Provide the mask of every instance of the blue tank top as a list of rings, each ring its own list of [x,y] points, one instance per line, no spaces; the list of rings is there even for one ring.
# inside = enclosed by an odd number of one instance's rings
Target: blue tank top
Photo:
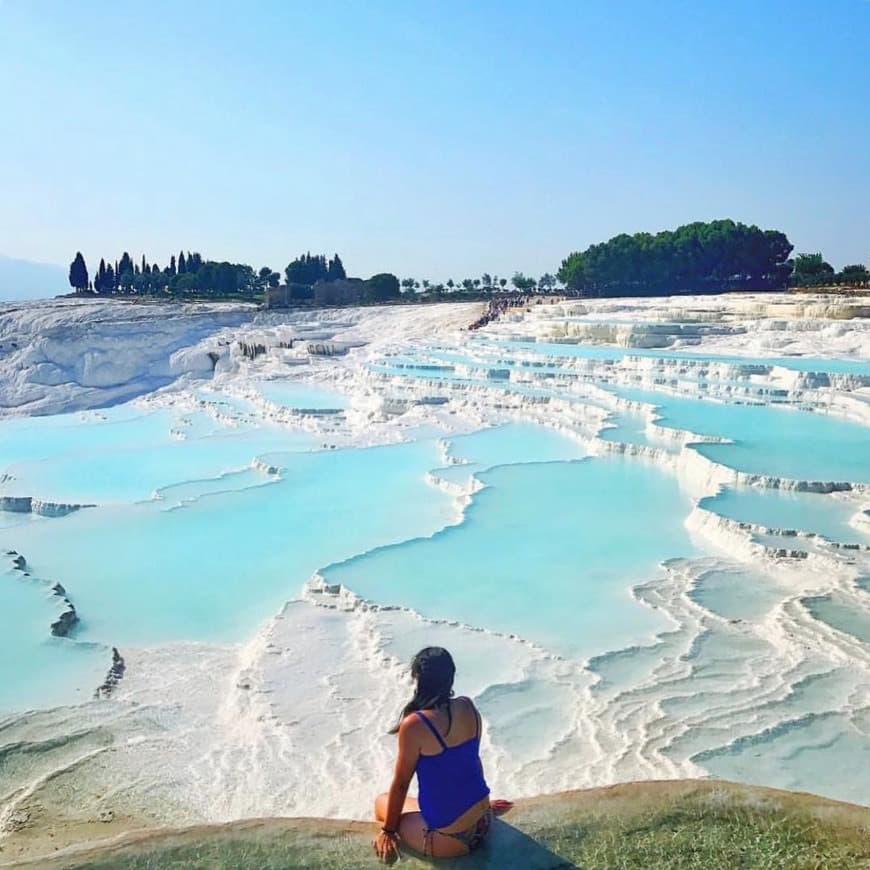
[[[477,732],[475,736],[453,747],[447,745],[431,721],[421,713],[415,713],[434,734],[442,748],[440,753],[433,755],[419,755],[417,763],[418,797],[421,813],[429,829],[447,827],[469,809],[490,793],[485,781],[479,756],[479,717]]]

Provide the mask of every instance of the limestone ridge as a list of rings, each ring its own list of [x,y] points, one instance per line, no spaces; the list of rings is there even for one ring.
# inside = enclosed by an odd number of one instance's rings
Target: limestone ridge
[[[50,624],[50,632],[53,637],[68,638],[80,621],[76,608],[70,599],[64,586],[57,582],[49,586],[51,596],[61,601],[62,609],[58,617]],[[125,661],[116,647],[112,647],[112,662],[104,681],[95,691],[94,698],[106,698],[110,697],[123,677],[126,669]],[[5,555],[11,559],[12,569],[27,578],[50,585],[50,581],[43,581],[33,577],[27,569],[27,562],[25,557],[14,550],[8,550]]]
[[[15,513],[29,513],[49,517],[61,517],[84,508],[96,506],[92,504],[71,504],[45,501],[35,497],[2,495],[0,499],[0,510]],[[7,474],[6,481],[11,479]]]
[[[74,628],[78,624],[79,620],[75,607],[66,595],[65,588],[58,583],[51,587],[53,595],[59,598],[63,604],[64,608],[59,616],[51,625],[51,635],[58,637],[67,637]]]
[[[109,698],[112,694],[124,675],[126,668],[125,660],[120,654],[117,648],[113,646],[112,651],[112,664],[103,683],[95,690],[94,699]]]
[[[56,637],[67,637],[78,623],[79,619],[75,608],[67,595],[65,588],[59,582],[49,586],[51,595],[60,600],[63,608],[58,618],[51,623],[50,628],[51,634]],[[13,570],[19,572],[25,577],[33,579],[27,568],[27,562],[25,557],[13,550],[9,550],[5,554],[10,557]],[[46,584],[50,581],[40,581]]]

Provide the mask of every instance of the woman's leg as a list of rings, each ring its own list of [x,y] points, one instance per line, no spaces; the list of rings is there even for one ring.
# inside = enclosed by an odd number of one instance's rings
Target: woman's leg
[[[400,849],[403,844],[421,854],[434,857],[456,857],[468,854],[469,850],[466,844],[456,838],[437,831],[428,831],[419,808],[418,800],[413,797],[406,797],[399,823]],[[388,793],[383,793],[377,796],[375,803],[375,820],[382,824],[386,817],[388,802]]]
[[[375,820],[382,823],[386,818],[388,803],[388,793],[382,793],[377,796],[375,803]],[[419,812],[419,805],[417,799],[413,797],[407,797],[403,806],[402,813]]]
[[[439,857],[455,857],[467,854],[468,850],[460,841],[435,831],[427,836],[427,829],[416,798],[408,797],[405,802],[399,824],[400,848],[403,844],[421,854]],[[381,793],[375,800],[375,820],[382,824],[386,817],[388,798],[388,793]]]
[[[424,820],[420,812],[404,812],[401,817],[399,826],[400,846],[404,845],[423,856],[453,858],[468,854],[468,847],[460,841],[437,831],[428,831]]]

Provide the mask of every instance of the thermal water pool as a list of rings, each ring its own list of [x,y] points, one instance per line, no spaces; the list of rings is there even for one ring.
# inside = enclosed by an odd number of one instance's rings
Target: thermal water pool
[[[430,538],[381,549],[324,571],[327,581],[342,583],[362,596],[380,603],[392,603],[396,589],[402,588],[402,602],[430,617],[478,625],[506,634],[515,634],[567,655],[583,658],[594,653],[648,640],[669,624],[629,596],[628,586],[655,574],[658,563],[668,557],[696,553],[682,524],[691,507],[672,478],[655,468],[615,458],[513,465],[478,474],[485,486],[469,508],[463,524]],[[651,506],[637,511],[637,502]]]
[[[176,510],[163,510],[159,501],[85,509],[68,516],[0,532],[0,544],[25,554],[34,576],[54,581],[60,579],[74,600],[83,622],[78,637],[114,644],[149,644],[180,640],[239,640],[251,634],[258,624],[297,592],[314,571],[333,558],[345,558],[370,547],[436,531],[452,517],[452,499],[425,485],[424,473],[439,462],[434,441],[365,449],[273,454],[266,458],[282,467],[281,478],[272,485],[204,495]]]
[[[726,517],[775,529],[811,531],[834,541],[845,543],[862,543],[870,545],[870,536],[850,524],[857,510],[856,501],[839,494],[807,493],[776,489],[742,487],[738,488],[727,488],[715,496],[701,500],[700,506]]]
[[[286,407],[299,410],[326,411],[337,411],[348,407],[348,398],[339,393],[318,388],[307,384],[294,381],[278,380],[260,382],[257,386],[259,391],[267,401]]]
[[[75,703],[88,700],[104,679],[107,668],[106,649],[100,645],[80,644],[49,636],[49,625],[58,618],[61,609],[57,598],[51,594],[49,585],[36,582],[11,569],[11,560],[4,558],[0,568],[0,609],[2,629],[0,633],[0,712]]]
[[[248,466],[256,456],[270,451],[311,449],[313,441],[310,435],[263,423],[224,425],[200,411],[187,412],[168,409],[150,410],[124,405],[103,411],[9,420],[0,422],[0,455],[7,480],[0,484],[0,496],[31,496],[54,502],[99,504],[149,499],[155,490],[179,482],[213,477]]]
[[[484,346],[511,351],[527,351],[546,357],[569,357],[598,360],[617,360],[629,357],[743,366],[766,367],[777,366],[800,372],[821,372],[835,374],[849,374],[870,377],[870,360],[843,359],[797,356],[752,357],[732,355],[706,354],[685,350],[651,349],[582,343],[509,340],[498,340],[482,337],[474,340]]]
[[[798,480],[870,482],[870,442],[867,427],[825,414],[796,409],[684,398],[662,392],[608,385],[609,390],[621,398],[655,406],[657,410],[657,422],[664,427],[684,430],[698,434],[729,439],[734,443],[703,443],[694,445],[693,449],[714,461],[744,472]]]

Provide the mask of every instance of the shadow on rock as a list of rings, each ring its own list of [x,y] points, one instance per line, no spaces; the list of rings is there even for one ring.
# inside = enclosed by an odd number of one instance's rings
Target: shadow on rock
[[[422,866],[464,868],[471,870],[514,868],[526,868],[532,870],[581,870],[580,866],[555,853],[545,845],[502,819],[496,819],[483,846],[470,855],[452,859],[440,859],[424,858],[413,855]],[[405,859],[409,854],[404,850],[402,864],[407,865]]]

